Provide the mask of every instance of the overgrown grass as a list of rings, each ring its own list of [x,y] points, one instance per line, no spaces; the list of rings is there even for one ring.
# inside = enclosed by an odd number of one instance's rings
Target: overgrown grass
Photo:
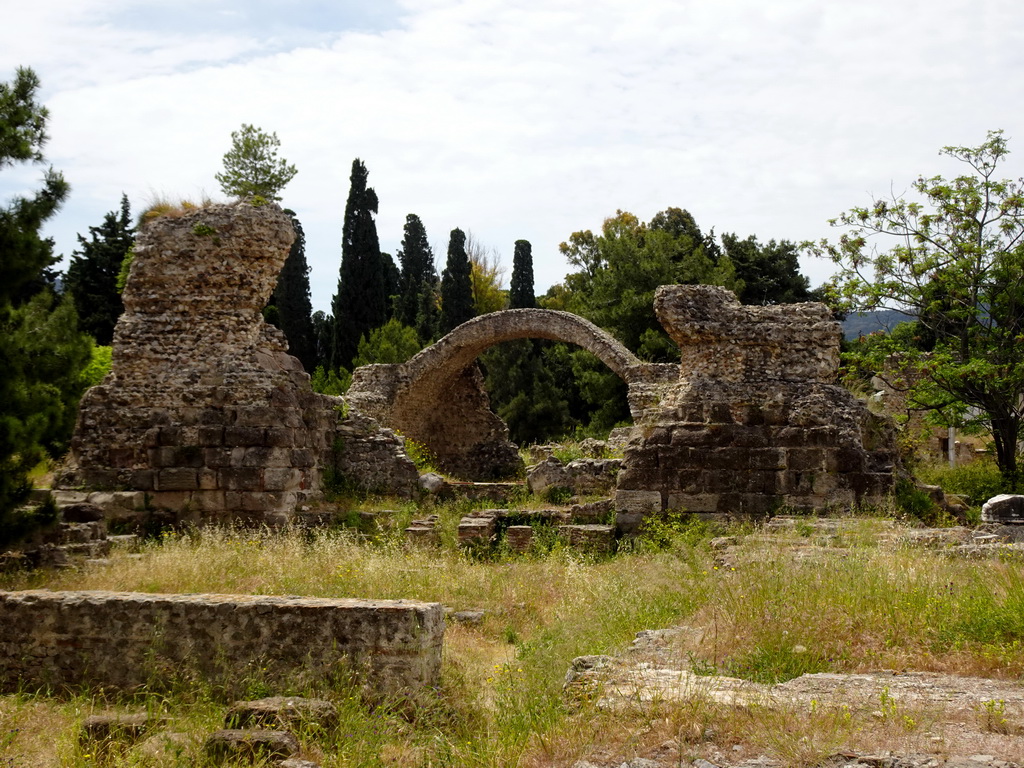
[[[346,685],[326,686],[315,692],[333,699],[343,715],[336,730],[302,735],[305,756],[325,766],[533,766],[569,764],[599,748],[626,755],[672,738],[682,751],[698,755],[708,728],[797,765],[866,737],[863,725],[840,711],[729,710],[708,702],[654,703],[627,715],[569,706],[561,691],[565,673],[574,656],[621,652],[637,631],[683,624],[691,628],[677,650],[697,670],[739,675],[762,683],[784,680],[809,671],[926,670],[1016,678],[1024,677],[1024,571],[1019,563],[961,561],[931,551],[878,549],[871,534],[883,528],[878,521],[865,521],[859,535],[842,538],[842,547],[814,549],[812,557],[793,558],[790,548],[807,540],[797,532],[769,539],[747,529],[732,531],[742,542],[728,564],[716,560],[707,539],[716,532],[675,517],[651,525],[644,537],[614,556],[597,559],[554,546],[548,553],[483,560],[455,550],[453,526],[465,508],[455,504],[440,508],[446,546],[436,549],[406,546],[398,533],[409,518],[429,511],[393,504],[395,522],[369,543],[349,532],[207,530],[166,536],[143,545],[140,559],[117,554],[109,566],[75,571],[0,576],[2,588],[101,589],[154,592],[220,592],[433,600],[456,609],[484,608],[481,625],[448,627],[442,689],[411,718],[401,709],[367,707]],[[76,738],[82,718],[95,708],[157,709],[170,719],[170,729],[192,735],[178,763],[151,761],[138,746],[120,745],[107,760],[108,765],[205,765],[200,738],[220,725],[226,706],[213,692],[183,688],[165,696],[52,698],[28,693],[0,698],[0,762],[80,766],[96,764]],[[922,716],[895,714],[883,726],[896,735],[921,733]],[[778,738],[798,726],[808,739]]]
[[[950,468],[947,463],[935,463],[918,466],[915,470],[917,476],[923,482],[941,486],[945,492],[959,495],[973,508],[978,511],[985,501],[996,495],[1009,492],[994,460],[987,458],[980,458],[965,464]]]

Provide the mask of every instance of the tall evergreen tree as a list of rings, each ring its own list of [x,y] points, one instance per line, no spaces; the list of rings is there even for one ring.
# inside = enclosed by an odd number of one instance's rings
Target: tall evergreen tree
[[[491,349],[482,357],[487,373],[486,380],[492,408],[508,424],[511,439],[518,444],[525,445],[563,436],[570,429],[572,422],[566,397],[546,363],[545,350],[549,346],[540,340],[526,339],[504,343]],[[511,310],[536,307],[531,245],[527,240],[517,240],[515,250],[509,302]]]
[[[56,262],[50,240],[39,235],[42,224],[56,212],[69,192],[63,177],[51,169],[44,174],[43,188],[31,198],[16,198],[0,210],[0,360],[4,361],[0,369],[0,540],[15,536],[19,521],[11,511],[29,490],[28,473],[47,451],[59,451],[73,424],[75,405],[81,394],[81,374],[89,359],[91,342],[77,331],[75,310],[69,299],[55,307],[51,292],[37,288],[45,271]],[[42,161],[47,112],[35,99],[39,81],[31,69],[19,68],[12,83],[0,83],[0,169],[23,161]]]
[[[332,311],[334,319],[331,363],[333,367],[349,368],[356,354],[360,338],[386,322],[388,303],[386,269],[381,256],[374,217],[378,209],[378,199],[374,190],[367,186],[368,171],[362,161],[357,158],[353,161],[350,181],[351,185],[345,213],[340,273],[337,291],[332,300]]]
[[[277,319],[275,323],[284,333],[288,340],[290,353],[301,361],[307,372],[312,372],[318,363],[316,334],[313,323],[309,278],[310,269],[305,256],[305,238],[303,228],[292,210],[285,210],[291,217],[295,238],[288,256],[283,266],[269,304],[276,309]]]
[[[117,289],[117,279],[124,258],[134,241],[135,231],[132,222],[128,198],[123,193],[119,212],[111,211],[106,214],[102,225],[89,228],[89,240],[78,234],[79,250],[72,254],[65,281],[65,289],[71,296],[78,314],[80,330],[92,335],[97,344],[107,346],[111,344],[116,321],[124,309],[120,293]]]
[[[440,334],[446,334],[474,316],[471,274],[471,263],[466,251],[466,234],[460,229],[451,230],[446,266],[441,277],[441,311],[439,329]]]
[[[509,297],[509,308],[513,309],[522,308],[536,308],[536,299],[534,293],[534,281],[532,251],[532,247],[529,241],[520,239],[515,242],[512,277],[511,277]]]
[[[402,244],[398,254],[401,267],[400,282],[400,294],[395,316],[405,325],[419,328],[421,312],[431,305],[437,306],[432,296],[436,289],[437,276],[433,253],[428,241],[426,232],[421,220],[416,214],[408,214],[404,228]],[[429,292],[431,301],[424,302],[424,295]],[[426,342],[430,337],[420,336],[420,342]]]

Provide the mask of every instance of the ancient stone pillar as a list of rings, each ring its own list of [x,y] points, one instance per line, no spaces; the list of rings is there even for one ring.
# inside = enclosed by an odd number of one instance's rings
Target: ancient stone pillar
[[[170,212],[143,226],[135,248],[135,258],[123,296],[125,311],[115,329],[112,373],[84,396],[71,449],[72,482],[87,487],[146,491],[153,507],[173,510],[180,519],[200,522],[243,519],[269,523],[282,523],[300,501],[320,488],[320,468],[334,432],[336,400],[315,394],[299,361],[287,354],[284,336],[261,317],[294,236],[289,217],[277,206],[242,202]]]

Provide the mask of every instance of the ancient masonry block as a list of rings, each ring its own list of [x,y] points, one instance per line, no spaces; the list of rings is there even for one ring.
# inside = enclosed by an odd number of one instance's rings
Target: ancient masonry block
[[[334,461],[334,446],[341,400],[314,393],[299,361],[288,354],[284,335],[263,321],[262,314],[295,235],[290,219],[277,205],[242,203],[208,206],[158,218],[143,227],[135,247],[135,259],[122,297],[126,309],[114,331],[112,373],[84,396],[71,446],[71,472],[61,480],[66,487],[127,489],[144,493],[150,506],[172,510],[180,521],[201,522],[239,520],[273,524],[287,521],[298,504],[320,491],[322,468]],[[382,452],[367,451],[380,464],[402,452],[395,437]],[[406,474],[381,471],[385,477],[394,473],[405,485],[414,484]],[[360,460],[354,457],[351,468],[359,481]],[[345,456],[351,459],[354,440]]]
[[[439,683],[444,622],[441,604],[404,601],[225,595],[179,595],[103,592],[54,592],[35,590],[0,593],[0,690],[9,691],[44,685],[131,688],[141,685],[175,684],[171,677],[197,675],[216,684],[237,685],[256,670],[268,682],[314,683],[338,672],[354,672],[376,696],[413,696]]]
[[[824,305],[814,303],[763,307],[740,305],[732,293],[716,286],[662,286],[656,291],[655,308],[660,321],[682,352],[677,382],[663,390],[656,408],[650,408],[634,430],[618,479],[616,498],[620,527],[629,532],[643,515],[660,510],[686,511],[712,515],[764,515],[782,507],[800,510],[847,508],[857,503],[880,503],[892,489],[895,454],[890,425],[870,412],[846,390],[835,384],[838,370],[840,329]]]

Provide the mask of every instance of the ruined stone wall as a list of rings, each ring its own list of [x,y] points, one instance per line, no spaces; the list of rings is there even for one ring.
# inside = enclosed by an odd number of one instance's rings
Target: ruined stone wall
[[[443,469],[459,477],[481,480],[500,478],[522,472],[522,464],[515,445],[510,442],[506,425],[493,413],[475,360],[488,348],[502,342],[526,338],[540,338],[575,344],[595,354],[630,385],[630,406],[639,414],[656,398],[648,384],[665,380],[666,369],[674,380],[677,368],[643,363],[611,335],[581,317],[564,312],[536,309],[518,309],[491,313],[466,322],[404,364],[368,366],[355,370],[348,398],[356,408],[430,448]]]
[[[890,427],[835,382],[838,370],[840,329],[825,306],[817,303],[763,307],[742,306],[728,290],[710,286],[662,286],[656,291],[655,308],[660,321],[682,352],[677,383],[663,390],[658,406],[650,406],[626,451],[615,497],[623,529],[633,529],[644,514],[670,509],[709,514],[762,515],[783,506],[801,510],[848,508],[857,503],[880,503],[892,488],[895,454]]]
[[[143,227],[135,248],[135,259],[123,295],[125,310],[115,329],[112,373],[84,396],[71,448],[72,477],[64,477],[64,485],[137,490],[147,493],[152,505],[177,511],[180,519],[205,522],[243,519],[274,524],[285,521],[296,505],[320,488],[320,468],[329,449],[336,416],[334,399],[314,394],[299,361],[287,354],[284,336],[261,317],[294,236],[289,217],[275,205],[239,204],[213,205],[159,218]]]
[[[376,694],[412,696],[439,683],[444,625],[443,608],[440,604],[403,601],[224,595],[171,595],[93,591],[64,592],[32,591],[0,592],[0,689],[7,692],[40,686],[95,686],[128,689],[144,684],[157,689],[197,676],[219,686],[236,687],[255,677],[266,682],[317,683],[333,673],[352,671]]]

